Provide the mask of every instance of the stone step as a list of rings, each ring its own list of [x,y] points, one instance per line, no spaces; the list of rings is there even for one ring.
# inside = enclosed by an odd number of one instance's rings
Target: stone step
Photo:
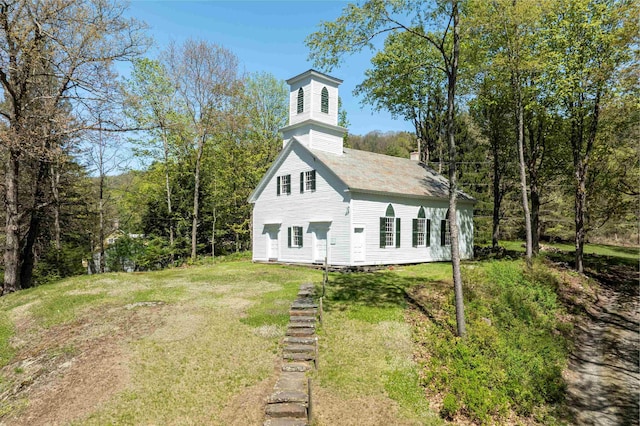
[[[265,411],[267,416],[274,418],[298,418],[307,419],[307,410],[305,405],[300,403],[276,403],[274,404],[268,404]]]
[[[292,309],[317,309],[318,305],[312,301],[307,301],[306,299],[304,300],[296,300],[292,303],[291,308]]]
[[[289,313],[291,317],[300,316],[316,316],[317,314],[317,309],[310,308],[308,309],[290,309]]]
[[[315,352],[313,353],[284,353],[283,355],[283,359],[287,360],[296,361],[311,361],[315,360]]]
[[[310,328],[306,327],[308,328],[288,328],[286,332],[286,336],[299,337],[307,337],[315,335],[315,328]]]
[[[317,341],[317,337],[285,337],[283,341],[284,344],[296,344],[311,345],[315,345]]]
[[[308,297],[312,297],[315,295],[315,291],[311,290],[300,290],[297,295],[299,299],[300,298]]]
[[[263,426],[308,426],[306,419],[291,418],[272,418],[266,420],[263,424]]]
[[[288,327],[291,328],[310,328],[315,329],[315,323],[310,322],[298,321],[295,317],[293,320],[289,322]]]
[[[313,368],[310,362],[304,361],[293,361],[289,362],[284,362],[282,365],[282,372],[304,372],[309,371]]]
[[[315,289],[315,285],[312,283],[308,282],[306,283],[302,283],[300,287],[301,290],[314,289]]]
[[[314,323],[316,322],[316,318],[315,316],[301,315],[296,315],[298,316],[290,317],[291,321],[296,322],[305,322]]]
[[[277,391],[270,395],[267,400],[267,404],[282,403],[301,403],[308,404],[308,397],[305,392],[286,390]]]
[[[283,350],[284,353],[315,353],[316,349],[316,345],[300,344],[286,344]]]
[[[305,393],[307,392],[307,379],[305,373],[295,372],[283,372],[278,379],[273,389],[277,391],[284,390],[288,390],[297,391]]]

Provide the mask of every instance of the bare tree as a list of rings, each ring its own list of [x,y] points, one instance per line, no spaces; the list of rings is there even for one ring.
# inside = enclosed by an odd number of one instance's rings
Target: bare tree
[[[197,254],[197,239],[198,231],[201,169],[205,146],[211,142],[220,127],[224,125],[227,114],[231,108],[232,100],[242,86],[238,71],[238,59],[232,52],[218,45],[202,41],[188,40],[180,47],[172,43],[164,54],[164,60],[178,92],[190,122],[195,151],[194,180],[191,244],[191,258],[195,261]]]
[[[87,120],[87,114],[95,100],[106,97],[106,89],[114,80],[110,71],[114,61],[129,60],[141,53],[147,44],[142,34],[143,24],[123,17],[124,7],[113,0],[91,0],[83,2],[72,0],[50,0],[41,2],[15,1],[0,1],[0,81],[3,91],[3,101],[0,106],[2,149],[6,151],[5,189],[6,219],[6,240],[4,258],[5,268],[3,290],[4,294],[29,286],[33,263],[23,257],[30,254],[28,245],[36,230],[31,226],[36,209],[25,210],[19,198],[21,163],[29,159],[38,163],[36,169],[41,170],[46,183],[52,149],[57,149],[57,139],[96,126]],[[21,228],[30,223],[31,235],[24,241]],[[38,195],[40,190],[36,187],[34,193]]]

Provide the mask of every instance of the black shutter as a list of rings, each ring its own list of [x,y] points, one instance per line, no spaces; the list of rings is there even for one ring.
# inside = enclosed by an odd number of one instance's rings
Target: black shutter
[[[417,247],[418,245],[418,219],[413,219],[412,222],[413,223],[412,228],[413,232],[412,237],[412,243],[413,247]]]
[[[442,221],[441,219],[441,225],[440,234],[441,246],[444,246],[446,242],[446,223],[447,221],[443,219]]]
[[[304,188],[305,184],[304,179],[304,172],[300,172],[300,193],[304,193]]]
[[[302,227],[298,227],[299,237],[299,247],[303,248],[303,229]]]
[[[380,217],[380,248],[385,248],[386,239],[385,236],[385,217]]]
[[[280,195],[281,187],[281,178],[279,175],[277,178],[277,193],[278,197]]]
[[[311,172],[311,190],[314,191],[316,190],[316,172],[317,171],[313,170]]]
[[[288,176],[288,180],[287,184],[286,191],[287,194],[291,194],[291,175],[286,175]]]
[[[399,248],[400,246],[401,232],[401,225],[400,218],[396,218],[396,248]]]
[[[431,221],[432,220],[428,219],[426,221],[426,231],[425,242],[427,247],[431,246],[430,245],[430,239]]]
[[[288,229],[288,247],[291,248],[292,246],[292,229],[290,226]]]

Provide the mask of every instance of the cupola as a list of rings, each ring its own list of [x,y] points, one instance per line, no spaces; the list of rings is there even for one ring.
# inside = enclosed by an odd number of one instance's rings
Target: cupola
[[[285,146],[294,136],[300,143],[313,150],[320,150],[340,155],[343,151],[343,137],[348,129],[338,126],[338,87],[343,81],[311,69],[286,81],[290,86],[290,102],[289,125],[281,129]]]

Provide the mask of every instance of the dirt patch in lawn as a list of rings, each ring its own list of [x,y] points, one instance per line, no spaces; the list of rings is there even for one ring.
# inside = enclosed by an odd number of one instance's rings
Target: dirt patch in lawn
[[[417,420],[410,420],[402,418],[398,403],[384,396],[373,396],[346,398],[335,394],[319,386],[312,384],[313,410],[313,416],[315,423],[319,426],[339,425],[344,426],[390,425],[401,426],[422,424]]]
[[[161,318],[162,305],[130,309],[104,307],[74,322],[45,329],[39,328],[24,308],[15,318],[17,327],[28,328],[25,332],[30,337],[22,343],[12,364],[5,366],[0,372],[7,382],[0,397],[1,414],[0,423],[16,425],[51,424],[64,424],[83,418],[124,388],[130,383],[129,352],[125,343],[150,334],[164,322]]]
[[[273,388],[280,372],[281,362],[277,357],[273,374],[268,378],[254,385],[247,388],[241,393],[237,395],[225,405],[220,415],[220,424],[231,426],[258,425],[263,423],[265,415],[265,402],[270,394],[273,392]]]

